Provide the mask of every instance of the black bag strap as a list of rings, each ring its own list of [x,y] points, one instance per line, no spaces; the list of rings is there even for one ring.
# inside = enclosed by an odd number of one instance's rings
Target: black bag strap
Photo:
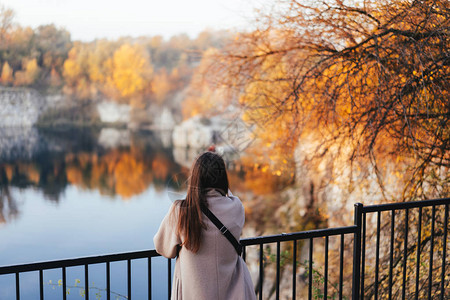
[[[227,228],[205,205],[201,205],[201,209],[204,214],[209,218],[220,231],[231,243],[234,247],[239,257],[242,253],[242,246]]]

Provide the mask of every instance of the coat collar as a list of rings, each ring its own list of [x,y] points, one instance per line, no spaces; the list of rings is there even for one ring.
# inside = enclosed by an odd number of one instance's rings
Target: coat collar
[[[207,189],[206,194],[207,197],[224,197],[224,195],[223,195],[218,191],[220,190],[209,188],[211,189]]]

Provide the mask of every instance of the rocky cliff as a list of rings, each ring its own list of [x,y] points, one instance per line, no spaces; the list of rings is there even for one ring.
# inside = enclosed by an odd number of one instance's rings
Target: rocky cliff
[[[0,88],[0,127],[26,127],[33,126],[37,121],[40,115],[46,109],[46,101],[38,92],[32,89]]]

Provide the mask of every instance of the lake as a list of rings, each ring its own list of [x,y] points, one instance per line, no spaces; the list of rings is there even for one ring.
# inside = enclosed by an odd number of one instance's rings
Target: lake
[[[183,197],[190,164],[194,156],[192,150],[172,148],[170,132],[131,132],[127,130],[114,128],[90,129],[46,130],[31,128],[2,128],[0,134],[0,266],[131,251],[154,249],[153,237],[173,201]],[[112,263],[112,288],[117,299],[123,299],[126,291],[125,263]],[[57,283],[62,277],[60,270],[44,272],[45,299],[61,299],[61,286]],[[35,299],[39,293],[37,273],[23,273],[21,277],[21,299]],[[146,277],[145,262],[133,262],[133,273],[138,275],[133,283],[133,297],[139,299],[147,296],[144,286]],[[93,266],[89,269],[94,288],[90,292],[91,297],[106,298],[103,266]],[[83,299],[83,289],[78,281],[84,278],[82,269],[71,268],[67,281],[72,291],[68,299]],[[2,276],[0,280],[0,300],[15,299],[14,276]],[[156,276],[153,293],[156,300],[167,296],[165,276]],[[166,261],[157,258],[153,264],[154,271],[166,272]],[[229,172],[231,184],[242,180],[242,173],[231,168]],[[145,274],[140,282],[139,276],[141,271]]]

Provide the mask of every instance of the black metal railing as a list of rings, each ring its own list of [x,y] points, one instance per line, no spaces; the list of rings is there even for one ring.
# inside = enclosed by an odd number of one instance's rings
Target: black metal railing
[[[345,227],[321,229],[292,233],[242,239],[244,261],[251,264],[250,251],[255,250],[253,257],[259,268],[256,289],[259,300],[265,296],[264,282],[269,280],[274,282],[274,289],[269,292],[279,299],[282,291],[281,276],[290,271],[292,276],[288,298],[295,299],[302,296],[297,287],[299,275],[307,282],[307,299],[317,298],[360,299],[365,297],[377,299],[382,296],[386,298],[405,298],[412,295],[416,298],[434,298],[437,294],[442,300],[448,296],[448,280],[445,276],[449,261],[447,257],[448,219],[450,198],[432,200],[367,206],[355,203],[354,225]],[[104,264],[106,268],[106,299],[111,300],[111,262],[126,261],[127,285],[126,299],[132,299],[132,260],[147,259],[147,279],[148,299],[152,299],[152,260],[160,255],[154,250],[142,251],[53,261],[12,266],[0,267],[0,275],[15,275],[15,299],[20,300],[20,274],[28,272],[38,272],[39,284],[39,299],[45,299],[44,290],[44,271],[60,269],[62,273],[62,292],[61,299],[67,300],[67,267],[84,267],[84,278],[85,298],[89,300],[89,266]],[[167,258],[167,294],[170,299],[172,276],[172,260]],[[422,258],[426,258],[428,263],[428,271],[425,277],[418,275],[424,268]],[[344,295],[344,284],[351,284],[351,296]],[[330,260],[339,268],[339,272],[330,272]],[[382,213],[389,213],[390,217],[382,224]],[[266,273],[268,267],[275,269],[273,277]],[[387,273],[379,267],[388,264]],[[385,239],[389,245],[388,249],[383,250],[382,245],[386,244]],[[319,273],[318,260],[324,263]],[[368,283],[369,276],[373,270],[374,278]],[[343,274],[346,267],[351,269],[349,274]],[[435,244],[441,245],[438,251],[434,251]],[[417,228],[411,226],[416,217]],[[411,261],[415,256],[415,266],[411,267]],[[300,260],[302,256],[307,257],[302,265]],[[414,281],[409,275],[415,270]],[[307,254],[300,253],[302,249],[307,249]],[[300,267],[304,270],[303,274],[298,274]],[[387,279],[387,295],[380,295],[385,292]],[[373,255],[375,263],[369,263]],[[416,240],[412,239],[412,234],[416,234]],[[375,212],[376,221],[371,217]],[[439,276],[433,276],[440,270]],[[403,218],[396,217],[403,213]],[[276,254],[271,254],[274,247]],[[429,227],[430,232],[423,231]]]
[[[447,280],[445,274],[449,264],[447,250],[448,226],[450,198],[432,200],[365,206],[357,204],[361,220],[362,244],[357,256],[361,256],[360,291],[360,299],[365,297],[373,299],[386,298],[404,299],[408,298],[421,299],[450,299],[450,282],[447,271]],[[374,255],[372,267],[367,268],[368,262],[367,253],[371,251]],[[388,239],[388,244],[382,256],[383,233]],[[370,223],[376,223],[375,227],[370,227],[367,220],[376,216],[376,220]],[[387,280],[387,296],[384,288],[380,290],[380,286]],[[366,281],[369,274],[373,274],[368,286]],[[387,265],[387,272],[382,273],[382,265]],[[436,247],[438,241],[440,247]],[[385,219],[384,224],[381,219]]]
[[[89,291],[89,265],[101,264],[105,264],[106,270],[106,291],[107,299],[110,300],[111,296],[111,277],[110,266],[112,262],[127,261],[127,298],[131,299],[132,284],[131,267],[131,261],[138,259],[147,259],[148,271],[148,299],[151,299],[152,295],[151,291],[152,289],[152,258],[160,256],[155,250],[149,250],[147,251],[129,252],[125,253],[97,256],[60,260],[3,267],[0,268],[0,275],[15,274],[15,281],[16,299],[20,300],[20,274],[26,272],[39,271],[39,299],[44,299],[44,270],[58,269],[62,269],[62,299],[67,300],[67,268],[71,267],[80,266],[84,267],[84,278],[85,290]],[[168,273],[168,291],[170,296],[171,282],[171,259],[167,259]],[[89,300],[89,292],[84,293],[87,300]]]
[[[275,295],[276,299],[280,299],[281,251],[282,243],[292,242],[292,251],[291,255],[292,271],[292,279],[291,298],[296,300],[297,294],[297,269],[299,264],[298,257],[298,243],[302,241],[308,241],[308,258],[305,264],[307,270],[308,282],[308,299],[317,298],[317,295],[313,295],[314,251],[315,240],[323,238],[325,239],[323,247],[324,268],[323,279],[323,293],[320,298],[328,299],[328,288],[329,284],[328,275],[329,238],[335,235],[339,237],[339,267],[338,295],[339,299],[343,299],[343,289],[344,239],[345,235],[350,235],[354,236],[357,232],[357,226],[350,226],[345,227],[322,229],[270,236],[265,236],[252,238],[241,240],[241,242],[244,247],[243,256],[246,260],[247,248],[251,246],[258,246],[259,254],[259,277],[257,287],[257,292],[259,299],[263,299],[263,288],[265,275],[264,270],[265,263],[264,258],[264,247],[272,244],[276,244],[275,285]],[[351,292],[357,294],[356,290]]]

